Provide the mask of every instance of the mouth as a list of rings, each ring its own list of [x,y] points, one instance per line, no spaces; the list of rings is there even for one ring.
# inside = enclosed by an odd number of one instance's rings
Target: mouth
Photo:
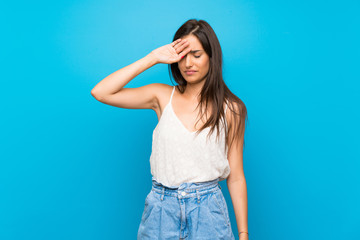
[[[198,71],[186,71],[184,72],[188,75],[192,75],[196,73]]]

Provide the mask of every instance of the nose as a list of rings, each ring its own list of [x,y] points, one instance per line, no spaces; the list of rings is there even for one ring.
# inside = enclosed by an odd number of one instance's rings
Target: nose
[[[185,57],[185,64],[186,68],[188,68],[192,66],[192,60],[190,55],[188,53]]]

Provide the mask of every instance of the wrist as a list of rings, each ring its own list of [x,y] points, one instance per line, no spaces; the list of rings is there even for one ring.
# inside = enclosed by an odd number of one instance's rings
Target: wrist
[[[156,58],[152,52],[151,52],[144,58],[147,58],[150,62],[152,66],[157,64],[158,62],[157,58]]]

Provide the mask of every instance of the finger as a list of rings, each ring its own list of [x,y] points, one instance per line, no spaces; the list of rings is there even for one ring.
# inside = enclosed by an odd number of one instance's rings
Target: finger
[[[191,51],[191,48],[189,47],[187,48],[181,52],[179,54],[180,59],[181,59]]]
[[[181,46],[182,47],[187,44],[188,44],[188,41],[184,40],[182,40],[182,41],[177,43],[174,47],[174,48],[176,51],[177,53],[179,49],[180,50],[181,50]]]
[[[189,42],[186,40],[181,40],[181,41],[175,44],[174,48],[177,52],[177,49],[187,43]]]
[[[190,43],[188,42],[183,43],[181,46],[176,47],[175,51],[176,49],[176,53],[179,53],[183,51],[184,49],[188,47]]]
[[[171,46],[174,47],[177,43],[181,41],[180,37],[179,39],[178,39],[171,43]]]

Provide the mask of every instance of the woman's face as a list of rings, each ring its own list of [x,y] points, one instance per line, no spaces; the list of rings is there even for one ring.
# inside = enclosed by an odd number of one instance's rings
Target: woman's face
[[[185,39],[190,43],[188,47],[192,50],[182,58],[178,63],[178,67],[183,77],[187,82],[194,83],[202,81],[207,74],[209,69],[209,57],[203,48],[199,40],[193,35],[188,35],[180,38]]]

